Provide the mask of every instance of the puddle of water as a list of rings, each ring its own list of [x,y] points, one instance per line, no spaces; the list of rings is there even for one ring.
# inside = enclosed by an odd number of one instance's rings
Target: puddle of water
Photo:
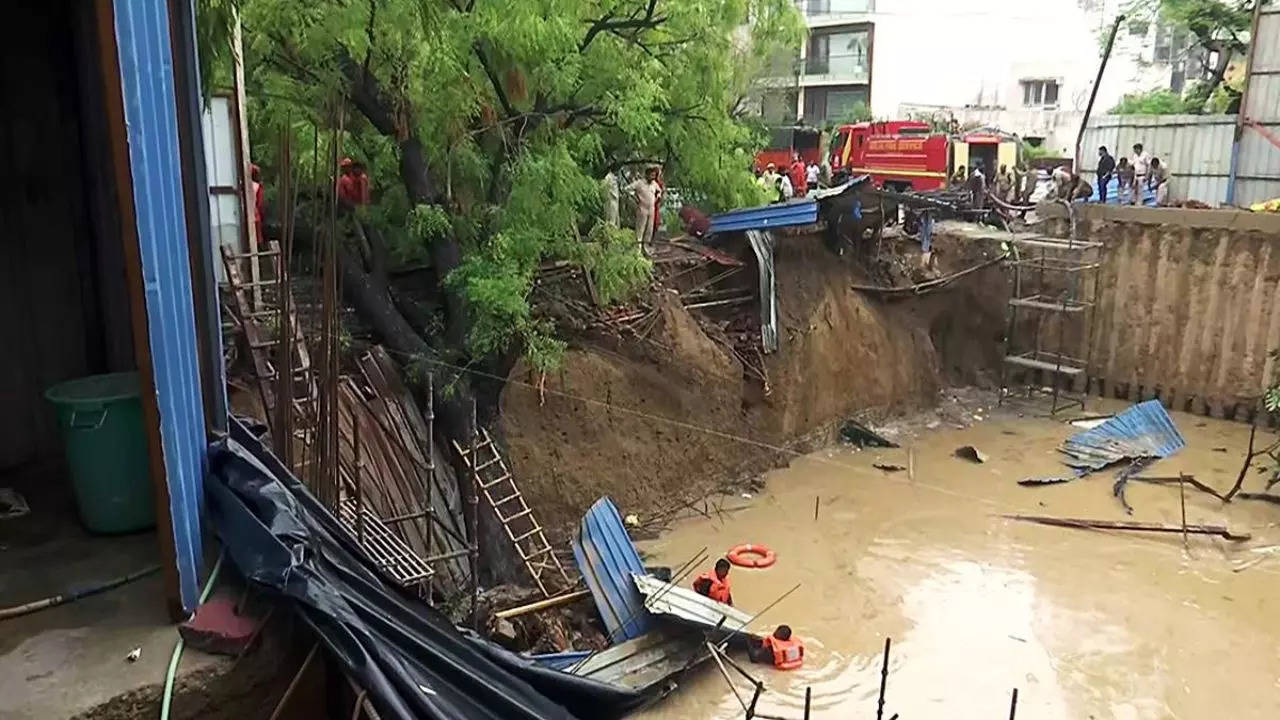
[[[1245,544],[1193,536],[1185,549],[1180,535],[1150,536],[1038,526],[1002,519],[1000,513],[1026,513],[1121,520],[1127,517],[1111,493],[1111,471],[1056,487],[1017,487],[1018,478],[1062,473],[1055,447],[1076,428],[1047,420],[1000,417],[972,427],[928,433],[914,442],[915,480],[872,468],[876,462],[906,466],[907,450],[822,450],[768,476],[766,490],[741,510],[717,519],[684,520],[659,539],[640,544],[652,562],[678,565],[704,546],[722,550],[743,542],[764,543],[778,551],[778,563],[767,571],[735,568],[731,577],[737,606],[754,613],[798,582],[802,587],[752,625],[757,633],[787,622],[807,644],[806,666],[791,673],[753,666],[767,688],[758,710],[786,718],[801,718],[806,687],[812,688],[813,718],[874,718],[884,637],[893,638],[885,718],[1008,718],[1010,691],[1019,688],[1018,717],[1051,720],[1231,717],[1236,720],[1280,717],[1280,555],[1267,549],[1280,543],[1280,507],[1239,502],[1227,507],[1205,493],[1187,492],[1187,522],[1223,524],[1254,535]],[[1147,469],[1152,476],[1190,472],[1203,482],[1226,489],[1235,480],[1249,431],[1242,425],[1178,414],[1175,418],[1189,448]],[[688,676],[676,693],[637,717],[714,720],[745,716],[719,672],[706,665]],[[1127,492],[1134,519],[1177,524],[1180,516],[1177,487],[1134,485]],[[953,451],[971,444],[990,457],[984,465],[957,459]],[[1251,472],[1250,487],[1263,483]]]

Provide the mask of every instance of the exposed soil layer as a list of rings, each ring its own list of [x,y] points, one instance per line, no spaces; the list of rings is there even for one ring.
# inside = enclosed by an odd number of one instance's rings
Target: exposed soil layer
[[[652,302],[660,309],[658,321],[643,341],[586,336],[575,341],[560,371],[539,381],[524,365],[516,366],[502,395],[498,429],[527,498],[545,527],[564,530],[598,497],[611,495],[624,511],[645,517],[702,497],[732,481],[785,463],[798,452],[829,441],[832,424],[852,415],[881,415],[911,410],[934,402],[940,388],[951,383],[990,383],[996,371],[1008,289],[1005,271],[996,266],[968,275],[938,293],[889,301],[849,286],[866,280],[865,264],[849,254],[840,258],[827,249],[818,235],[779,236],[775,261],[777,281],[779,350],[765,357],[768,387],[744,374],[740,361],[703,328],[709,317],[683,308],[674,289],[659,290]],[[933,277],[976,264],[1000,252],[994,244],[935,237],[932,265],[925,274]],[[904,238],[892,256],[902,265],[921,267],[919,246]],[[747,271],[752,280],[757,273],[752,260]]]

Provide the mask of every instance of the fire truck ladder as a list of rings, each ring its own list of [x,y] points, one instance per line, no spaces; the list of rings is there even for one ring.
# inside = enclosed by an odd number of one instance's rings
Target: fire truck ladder
[[[1013,401],[1021,390],[1029,400],[1037,391],[1050,396],[1050,415],[1074,406],[1084,409],[1091,340],[1092,310],[1096,303],[1097,283],[1094,274],[1100,265],[1099,255],[1102,243],[1074,239],[1074,229],[1071,238],[1059,239],[1036,235],[1013,236],[1015,287],[1009,302],[1005,355],[1002,362],[1000,402]],[[1084,358],[1067,353],[1069,325],[1072,338],[1081,338],[1076,351],[1083,349]],[[1093,300],[1081,300],[1086,285],[1092,285]],[[1015,376],[1023,381],[1017,386],[1011,384]],[[1020,320],[1020,310],[1028,315]]]
[[[547,573],[559,576],[566,588],[572,585],[565,570],[517,485],[497,446],[485,428],[479,428],[476,439],[474,464],[470,449],[461,447],[455,439],[453,444],[469,474],[475,474],[478,488],[497,516],[539,590],[547,597],[551,596],[544,579]]]

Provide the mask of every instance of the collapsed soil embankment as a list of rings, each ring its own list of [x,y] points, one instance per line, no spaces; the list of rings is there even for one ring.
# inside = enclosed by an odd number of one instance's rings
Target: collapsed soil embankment
[[[744,376],[741,361],[712,339],[670,288],[657,292],[658,321],[643,342],[608,343],[583,337],[574,343],[559,371],[540,380],[521,364],[513,371],[501,398],[498,430],[531,505],[546,528],[566,530],[599,495],[611,495],[626,512],[646,517],[708,495],[729,481],[785,464],[794,453],[828,440],[831,425],[853,414],[900,412],[931,404],[946,383],[989,381],[996,366],[1007,288],[1004,271],[995,266],[965,277],[942,292],[888,303],[849,287],[860,278],[857,261],[832,255],[816,234],[780,237],[776,252],[779,349],[765,358],[769,391]],[[999,249],[939,236],[935,242],[935,262],[942,273],[977,263]]]

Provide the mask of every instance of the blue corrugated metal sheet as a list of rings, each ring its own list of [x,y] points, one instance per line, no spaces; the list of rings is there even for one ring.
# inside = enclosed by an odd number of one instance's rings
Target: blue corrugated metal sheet
[[[729,211],[712,215],[710,219],[712,233],[719,233],[741,231],[751,229],[766,229],[789,226],[807,225],[816,223],[818,218],[818,206],[816,200],[808,199],[797,199],[788,202]]]
[[[592,651],[569,651],[531,655],[530,659],[540,666],[555,670],[566,671],[592,655]]]
[[[585,514],[573,543],[574,556],[578,567],[594,599],[611,641],[616,642],[639,637],[651,629],[651,619],[631,578],[632,574],[645,574],[644,566],[626,531],[620,514],[610,498],[602,496]]]
[[[1077,434],[1066,440],[1061,449],[1068,457],[1066,463],[1082,474],[1126,459],[1161,458],[1174,454],[1185,446],[1185,441],[1160,402],[1151,400],[1133,406],[1096,427]]]
[[[201,523],[203,504],[203,480],[207,467],[206,440],[184,207],[169,15],[164,0],[114,0],[115,23],[128,142],[131,177],[146,306],[148,335],[160,426],[182,603],[188,611],[196,606],[202,550]]]

